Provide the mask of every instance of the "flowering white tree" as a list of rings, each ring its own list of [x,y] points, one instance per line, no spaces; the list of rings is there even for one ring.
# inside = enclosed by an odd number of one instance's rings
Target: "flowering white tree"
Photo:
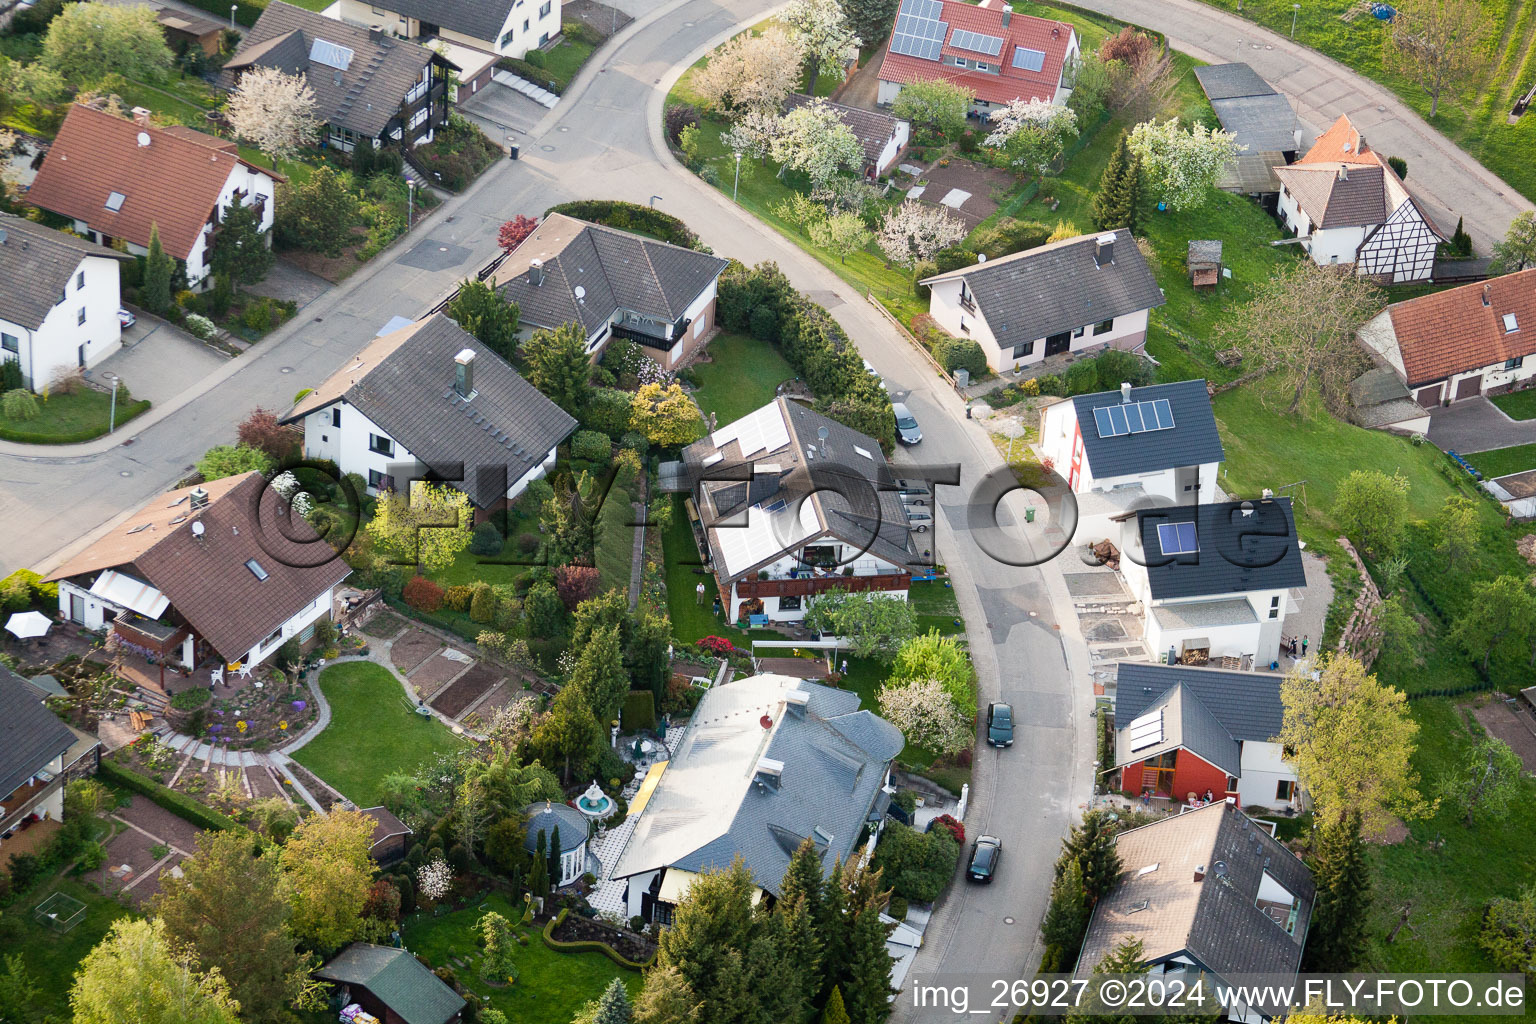
[[[776,111],[789,93],[797,87],[805,50],[801,38],[779,27],[771,27],[760,35],[747,32],[726,42],[693,77],[693,85],[707,106],[723,108],[731,113],[742,113],[749,110]]]
[[[878,698],[881,715],[900,729],[910,742],[944,753],[953,753],[970,747],[974,739],[974,723],[967,721],[956,705],[954,699],[942,683],[934,678],[900,684],[888,684],[879,691]]]
[[[1232,135],[1220,130],[1212,130],[1197,121],[1186,130],[1180,126],[1179,117],[1174,117],[1162,122],[1145,122],[1135,126],[1127,140],[1131,151],[1140,157],[1148,189],[1172,210],[1186,210],[1200,207],[1215,187],[1223,168],[1245,147],[1238,145]]]
[[[1060,156],[1067,143],[1078,136],[1077,119],[1073,109],[1037,99],[1016,99],[989,115],[996,126],[982,144],[988,147],[999,149],[1007,154],[1014,166],[1044,174]]]
[[[814,95],[817,77],[823,73],[836,76],[839,82],[843,79],[845,65],[854,58],[862,42],[846,19],[840,0],[793,0],[781,19],[794,28],[803,41],[811,73],[806,91]]]
[[[771,155],[787,169],[803,171],[808,175],[814,188],[820,187],[845,168],[856,167],[862,162],[864,154],[862,145],[852,131],[823,100],[817,100],[792,111],[780,120],[778,133],[771,142]]]
[[[315,95],[303,76],[286,74],[278,68],[256,67],[243,73],[226,106],[225,115],[236,135],[255,146],[273,159],[275,168],[277,160],[291,158],[300,148],[312,144],[319,135],[320,123],[314,116]]]
[[[900,206],[887,211],[879,229],[877,240],[879,247],[893,262],[915,274],[918,265],[933,258],[937,253],[961,241],[967,234],[965,224],[942,207],[925,204],[915,200],[907,200]]]
[[[432,900],[438,900],[447,894],[452,882],[452,871],[443,859],[435,859],[417,868],[418,891],[425,897]]]
[[[839,257],[841,262],[846,263],[847,256],[864,249],[871,239],[872,234],[865,225],[863,219],[854,213],[843,212],[834,214],[811,225],[809,232],[812,242],[817,246]]]
[[[746,112],[723,134],[722,141],[732,152],[765,161],[780,130],[780,117],[773,111],[766,109],[753,109]]]

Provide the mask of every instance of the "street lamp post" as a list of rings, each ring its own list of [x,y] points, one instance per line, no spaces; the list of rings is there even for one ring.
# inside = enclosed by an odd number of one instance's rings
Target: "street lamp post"
[[[115,373],[108,372],[104,374],[105,379],[109,382],[111,389],[109,408],[109,434],[115,432],[115,407],[119,378]]]
[[[408,232],[413,228],[414,198],[414,190],[416,186],[416,181],[412,178],[407,178],[406,183],[408,187]]]
[[[656,201],[663,199],[663,197],[656,195],[651,195],[648,205],[653,208]]]
[[[733,203],[738,201],[740,168],[743,154],[739,151],[735,153],[735,182],[733,186]]]
[[[1298,13],[1301,7],[1300,3],[1293,3],[1293,23],[1291,33],[1291,37],[1294,41],[1296,30]]]
[[[233,29],[236,27],[236,12],[239,4],[232,4],[230,8],[230,28]]]

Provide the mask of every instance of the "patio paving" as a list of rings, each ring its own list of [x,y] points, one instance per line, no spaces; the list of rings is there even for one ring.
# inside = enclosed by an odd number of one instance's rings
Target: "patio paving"
[[[925,187],[919,197],[923,200],[950,209],[964,220],[968,229],[973,229],[998,209],[997,196],[1005,196],[1017,188],[1017,179],[1011,172],[984,166],[962,159],[952,159],[946,168],[935,163],[921,172]],[[914,190],[908,193],[910,198],[915,194]]]

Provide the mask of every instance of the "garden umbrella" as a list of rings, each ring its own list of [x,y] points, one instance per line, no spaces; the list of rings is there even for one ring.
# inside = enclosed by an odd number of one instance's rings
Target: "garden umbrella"
[[[45,614],[34,611],[13,614],[9,619],[6,625],[6,630],[20,639],[28,639],[45,635],[53,623]]]

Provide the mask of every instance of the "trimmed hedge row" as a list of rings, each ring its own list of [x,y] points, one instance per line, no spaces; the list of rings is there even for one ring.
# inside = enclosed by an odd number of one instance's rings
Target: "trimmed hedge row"
[[[707,248],[702,247],[698,236],[679,218],[647,206],[620,200],[589,199],[563,203],[550,208],[545,215],[557,213],[617,229],[642,234],[673,245],[708,252]]]
[[[170,789],[108,758],[102,758],[99,764],[98,774],[123,787],[145,796],[158,805],[197,826],[209,829],[246,831],[243,826],[227,816],[203,805],[186,795]]]
[[[645,962],[631,961],[606,944],[595,940],[565,941],[554,939],[552,934],[555,928],[565,920],[569,912],[569,908],[562,908],[558,914],[547,923],[542,931],[542,937],[545,944],[554,951],[571,953],[596,951],[602,953],[622,968],[639,971],[652,966],[655,962],[655,954]]]

